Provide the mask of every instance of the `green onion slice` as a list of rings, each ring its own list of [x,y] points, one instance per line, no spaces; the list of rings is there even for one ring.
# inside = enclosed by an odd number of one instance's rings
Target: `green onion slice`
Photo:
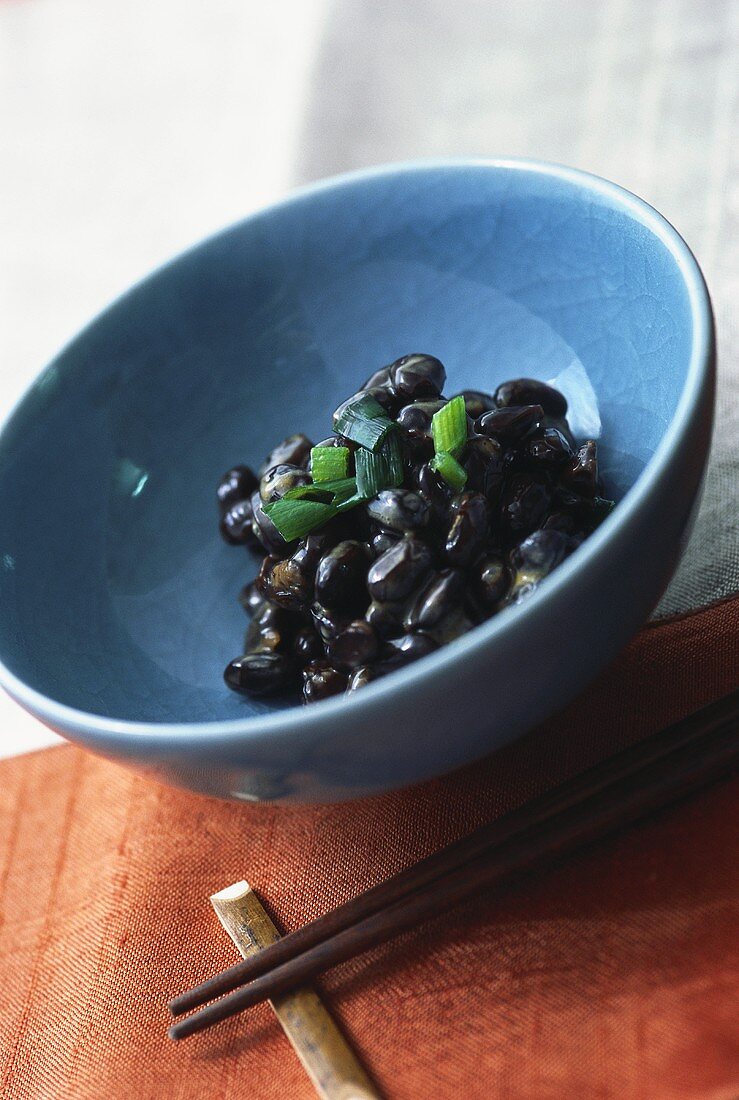
[[[447,483],[451,487],[456,490],[462,490],[467,480],[467,472],[452,454],[442,451],[435,454],[430,463],[431,468],[437,472]]]
[[[383,489],[398,486],[402,484],[404,474],[401,445],[396,433],[390,433],[377,453],[360,447],[355,454],[355,466],[358,497],[368,500],[373,498]]]
[[[444,452],[454,456],[458,454],[467,440],[467,417],[464,399],[463,395],[457,395],[433,415],[432,422],[432,433],[435,451],[439,453]]]
[[[265,512],[287,542],[302,538],[334,517],[337,513],[336,507],[332,504],[306,499],[290,499],[286,497],[264,506]]]
[[[347,477],[350,452],[348,447],[322,446],[311,448],[310,471],[314,482],[318,483]]]
[[[338,505],[353,496],[357,491],[356,478],[349,478],[333,479],[321,482],[297,487],[288,491],[282,499],[289,500],[311,500]]]
[[[369,393],[361,392],[351,397],[336,410],[333,419],[333,425],[335,433],[351,440],[373,452],[378,450],[395,424],[375,399]]]

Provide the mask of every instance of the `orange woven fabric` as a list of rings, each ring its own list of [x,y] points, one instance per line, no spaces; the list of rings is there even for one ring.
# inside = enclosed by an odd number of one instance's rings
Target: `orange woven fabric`
[[[546,726],[481,764],[417,788],[353,804],[295,808],[225,804],[158,786],[69,746],[0,763],[0,1094],[5,1100],[237,1098],[291,1100],[314,1094],[267,1006],[178,1045],[166,1040],[166,999],[236,958],[209,905],[208,894],[240,878],[250,879],[284,927],[291,928],[586,765],[735,688],[739,682],[739,600],[731,600],[685,619],[646,628],[590,690]],[[739,863],[736,857],[737,782],[725,782],[500,896],[488,894],[327,975],[322,987],[366,1066],[388,1097],[526,1100],[662,1100],[666,1098],[728,1100],[739,1095],[736,922]]]

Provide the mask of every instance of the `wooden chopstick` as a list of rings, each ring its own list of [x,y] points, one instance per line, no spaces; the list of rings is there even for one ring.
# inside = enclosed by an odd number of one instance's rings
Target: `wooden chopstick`
[[[498,821],[493,832],[485,828],[401,875],[371,892],[376,907],[377,892],[385,887],[385,903],[365,916],[356,916],[366,901],[350,910],[354,915],[347,925],[347,906],[343,906],[342,928],[325,933],[332,920],[319,919],[321,939],[275,966],[273,953],[270,971],[170,1028],[170,1036],[179,1040],[249,1007],[304,982],[337,963],[362,952],[421,922],[441,907],[448,909],[477,890],[529,870],[542,859],[558,857],[720,777],[735,763],[738,745],[737,726],[739,691],[730,696],[582,774],[556,790]],[[478,853],[460,864],[459,851]],[[300,937],[295,933],[279,942],[282,946]],[[418,867],[426,866],[419,879]],[[275,952],[271,946],[262,955]]]
[[[271,1007],[321,1100],[380,1100],[380,1094],[372,1083],[326,1007],[313,989],[304,987],[290,991],[270,1001]],[[219,920],[243,957],[252,957],[279,939],[279,932],[248,883],[242,880],[214,894],[209,898]]]
[[[604,761],[548,792],[413,865],[281,939],[255,956],[225,970],[172,1000],[169,1005],[172,1015],[181,1015],[247,983],[412,893],[461,866],[483,855],[521,830],[534,827],[616,781],[628,776],[728,721],[739,719],[739,695],[738,691]]]

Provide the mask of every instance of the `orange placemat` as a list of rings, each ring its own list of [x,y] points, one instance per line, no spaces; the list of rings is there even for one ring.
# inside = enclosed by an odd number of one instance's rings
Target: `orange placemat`
[[[544,727],[480,765],[410,790],[352,804],[318,807],[245,806],[221,803],[158,786],[69,746],[0,763],[0,1095],[7,1100],[254,1097],[279,1100],[312,1096],[311,1087],[266,1006],[178,1046],[166,1040],[166,999],[236,957],[207,903],[209,894],[239,878],[249,877],[284,927],[291,928],[587,764],[737,687],[739,678],[739,600],[733,599],[683,619],[646,628],[582,698]],[[728,1099],[739,1095],[739,1052],[737,1048],[737,783],[726,782],[499,897],[489,894],[329,974],[322,987],[368,1068],[389,1097],[536,1100]]]

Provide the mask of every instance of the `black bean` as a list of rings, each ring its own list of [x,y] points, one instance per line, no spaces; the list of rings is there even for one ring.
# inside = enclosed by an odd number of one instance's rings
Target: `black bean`
[[[468,474],[467,489],[482,493],[491,503],[495,503],[499,498],[503,482],[504,452],[500,443],[491,438],[481,436],[471,438],[467,443],[461,463]]]
[[[310,484],[311,479],[307,471],[299,467],[283,463],[269,468],[263,475],[260,482],[260,498],[263,503],[271,503],[283,498],[292,489]]]
[[[420,590],[410,606],[403,623],[407,630],[430,629],[436,626],[444,619],[454,613],[458,613],[463,604],[465,582],[463,572],[455,569],[446,569],[431,576]]]
[[[422,354],[411,354],[396,360],[391,366],[390,380],[397,393],[412,399],[427,397],[438,397],[442,392],[446,378],[446,372],[442,363],[433,356]]]
[[[396,603],[372,601],[365,613],[365,620],[371,625],[378,637],[388,639],[403,632],[403,623],[406,611],[405,604],[401,602]]]
[[[328,642],[327,649],[327,656],[333,665],[343,668],[353,668],[372,663],[377,656],[379,645],[377,636],[371,625],[363,619],[359,619],[349,623]]]
[[[571,463],[574,456],[571,448],[564,436],[559,430],[552,428],[545,428],[542,432],[527,441],[523,449],[527,461],[543,468],[553,470]]]
[[[225,541],[232,545],[254,545],[255,540],[252,528],[253,515],[251,502],[247,500],[240,500],[228,508],[221,517],[219,526],[221,534]]]
[[[434,414],[447,403],[446,399],[438,399],[436,400],[421,400],[406,404],[402,407],[397,417],[397,423],[410,434],[426,438],[431,438],[431,425]]]
[[[593,440],[587,440],[578,450],[570,465],[561,475],[562,483],[577,493],[589,497],[595,497],[599,485],[597,451],[597,443]]]
[[[505,487],[501,502],[501,521],[505,532],[514,536],[522,537],[541,526],[545,519],[550,505],[551,495],[545,484],[528,474],[514,474]]]
[[[437,623],[434,627],[429,629],[428,633],[439,646],[445,645],[473,629],[476,623],[470,619],[463,608],[451,612]]]
[[[386,531],[381,531],[372,537],[371,541],[372,551],[375,557],[379,557],[399,541],[402,536],[397,533]]]
[[[340,609],[347,617],[363,613],[369,601],[366,584],[367,572],[371,557],[366,544],[351,539],[341,542],[327,553],[321,560],[318,566],[315,582],[315,599],[327,609]]]
[[[303,699],[306,704],[320,701],[334,695],[341,694],[346,690],[347,678],[345,674],[332,666],[325,660],[317,659],[309,663],[303,670]]]
[[[230,688],[242,694],[259,695],[268,694],[285,688],[291,683],[293,668],[290,659],[282,654],[266,651],[241,656],[230,662],[224,672],[224,680]]]
[[[286,438],[271,451],[267,456],[259,471],[260,479],[269,468],[279,465],[286,464],[305,468],[310,456],[310,451],[313,445],[309,438],[300,432]]]
[[[350,673],[346,690],[349,693],[353,692],[373,681],[379,678],[382,674],[376,665],[356,668]]]
[[[564,416],[559,417],[546,414],[545,419],[544,426],[548,428],[553,428],[559,431],[564,437],[573,451],[576,449],[576,443],[567,420]]]
[[[263,602],[264,598],[257,588],[254,580],[243,587],[239,594],[239,601],[248,615],[252,616],[260,607]]]
[[[329,544],[322,532],[309,535],[301,541],[298,547],[290,557],[283,559],[265,558],[263,566],[257,578],[256,583],[263,596],[280,606],[293,610],[306,610],[313,600],[315,575],[319,563]]]
[[[520,543],[510,554],[510,563],[513,576],[513,584],[508,598],[509,602],[518,602],[533,592],[538,585],[572,550],[572,544],[568,536],[554,529],[541,529],[535,531]]]
[[[318,603],[313,603],[310,609],[310,613],[314,627],[320,636],[325,644],[347,624],[348,618],[340,612],[332,613]]]
[[[454,566],[466,567],[471,565],[484,550],[489,531],[489,506],[484,496],[476,492],[464,492],[453,504],[452,513],[453,519],[447,534],[444,552],[447,559]]]
[[[359,389],[365,391],[380,386],[391,384],[391,376],[392,364],[375,370],[362,385]]]
[[[252,531],[255,538],[262,546],[266,552],[278,556],[285,556],[289,553],[290,547],[274,524],[264,511],[258,490],[252,495],[251,506],[253,515],[252,524]]]
[[[243,653],[248,654],[255,652],[272,651],[287,652],[290,648],[296,629],[299,625],[301,619],[264,600],[262,604],[255,612],[246,632]]]
[[[250,499],[252,492],[258,487],[258,480],[255,474],[247,465],[237,465],[225,473],[218,484],[217,493],[218,504],[223,511],[240,501]]]
[[[373,601],[384,602],[397,602],[409,594],[432,565],[432,552],[427,544],[416,538],[404,537],[374,561],[367,575],[367,588]]]
[[[543,382],[533,379],[522,378],[502,383],[496,390],[494,396],[495,404],[499,407],[529,405],[540,405],[545,413],[555,416],[565,416],[567,411],[567,402],[563,395],[557,390]]]
[[[493,611],[497,608],[507,591],[509,584],[509,577],[507,569],[502,559],[494,555],[488,555],[477,564],[474,571],[472,581],[474,594],[486,613]]]
[[[430,514],[430,505],[417,493],[407,490],[391,489],[382,491],[366,505],[366,512],[380,527],[405,533],[423,528],[428,522]]]
[[[495,401],[491,394],[479,391],[469,390],[460,391],[465,401],[465,407],[468,415],[473,421],[476,420],[486,412],[495,408]]]
[[[413,478],[418,489],[423,498],[428,501],[431,511],[431,519],[437,524],[447,524],[449,517],[449,511],[452,495],[452,491],[448,485],[431,467],[427,462],[415,468]]]
[[[324,654],[324,648],[321,639],[314,629],[305,626],[296,633],[293,643],[293,651],[297,664],[301,667],[313,660],[322,658]]]
[[[506,446],[517,444],[527,436],[542,427],[544,420],[544,411],[541,405],[526,405],[524,406],[508,406],[494,409],[485,413],[476,420],[474,427],[479,434],[495,438]]]
[[[378,667],[384,673],[404,666],[433,652],[438,648],[438,644],[427,633],[418,632],[410,634],[406,634],[399,638],[388,640],[384,645]]]
[[[390,383],[367,388],[365,392],[371,395],[386,412],[392,417],[396,415],[407,399],[406,397],[398,393]]]

